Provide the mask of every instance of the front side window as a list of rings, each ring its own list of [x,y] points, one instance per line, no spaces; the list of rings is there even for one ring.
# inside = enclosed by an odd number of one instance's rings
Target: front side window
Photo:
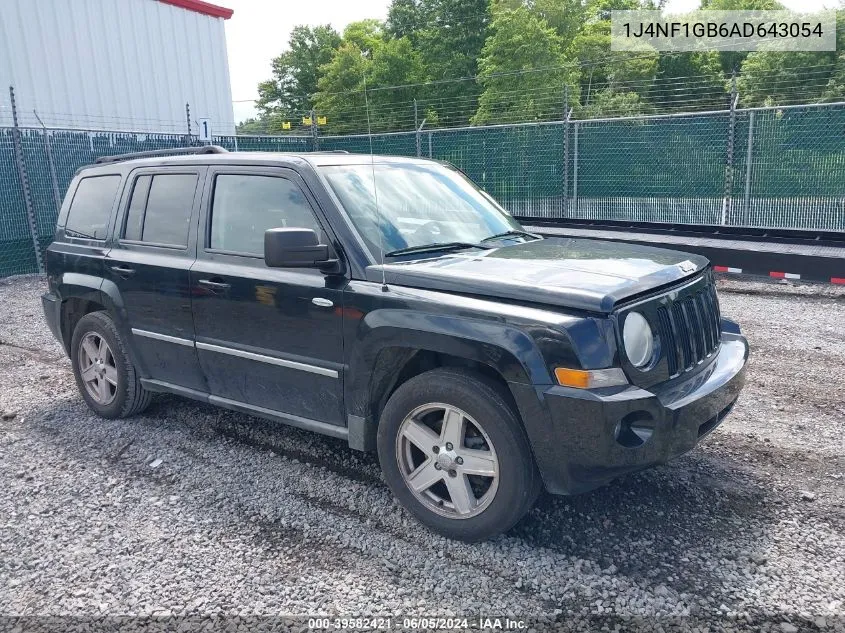
[[[183,247],[187,246],[191,215],[198,178],[197,174],[158,174],[139,176],[134,183],[125,225],[123,237],[128,240]]]
[[[84,177],[79,183],[71,204],[65,226],[65,231],[68,236],[102,240],[106,239],[111,213],[121,180],[119,175]]]
[[[322,241],[322,230],[304,194],[297,184],[285,178],[272,176],[231,174],[216,175],[212,207],[209,245],[211,249],[258,256],[264,256],[264,231],[273,228],[306,228],[315,230]]]
[[[435,163],[403,163],[322,166],[322,172],[358,231],[369,245],[374,254],[430,245],[456,242],[475,243],[512,231],[522,231],[517,222],[457,170]]]

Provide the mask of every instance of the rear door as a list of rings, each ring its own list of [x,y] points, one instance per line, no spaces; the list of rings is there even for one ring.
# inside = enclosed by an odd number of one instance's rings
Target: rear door
[[[194,347],[194,333],[191,309],[191,288],[189,270],[195,259],[197,210],[206,167],[174,167],[135,170],[131,173],[115,230],[116,242],[106,259],[106,277],[118,287],[127,321],[131,329],[143,375],[166,384],[203,392],[207,390]]]
[[[191,271],[197,351],[213,400],[261,413],[273,412],[293,421],[345,425],[342,409],[342,292],[347,280],[344,276],[326,274],[316,269],[292,269],[266,268],[263,257],[263,239],[266,229],[278,227],[314,228],[325,240],[326,228],[314,202],[299,176],[293,170],[278,168],[210,167],[205,190],[197,260]]]

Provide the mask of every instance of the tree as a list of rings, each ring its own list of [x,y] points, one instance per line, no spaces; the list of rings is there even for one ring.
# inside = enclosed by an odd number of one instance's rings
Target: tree
[[[443,125],[457,125],[466,124],[475,111],[480,87],[473,81],[465,79],[474,77],[478,71],[478,61],[488,33],[489,15],[488,0],[421,0],[420,14],[425,20],[425,25],[416,35],[416,46],[428,78],[436,83],[426,88],[417,89],[417,96],[425,109],[436,111]]]
[[[371,51],[363,51],[355,41],[344,42],[334,55],[330,63],[321,68],[321,76],[315,102],[318,114],[328,118],[326,130],[336,132],[365,130],[369,106],[370,129],[381,131],[413,128],[413,104],[415,85],[424,80],[424,73],[419,55],[406,37],[386,40],[371,39]],[[367,99],[363,98],[365,84],[367,89]]]
[[[582,0],[534,0],[533,7],[536,14],[541,17],[563,38],[564,46],[568,46],[583,26],[587,18],[587,3]]]
[[[845,101],[845,52],[838,55],[834,68],[831,74],[824,92],[822,96],[822,100],[828,102]]]
[[[312,95],[318,90],[319,68],[331,61],[334,52],[341,42],[340,35],[328,25],[315,27],[299,26],[294,27],[288,43],[288,50],[272,60],[272,78],[259,84],[258,89],[259,99],[255,102],[261,119],[271,120],[280,122],[284,119],[296,118],[312,109]]]
[[[658,61],[655,81],[648,95],[648,100],[658,112],[720,109],[726,106],[728,97],[727,82],[721,68],[719,54],[715,51],[662,53]]]
[[[360,50],[366,54],[372,53],[385,39],[385,35],[382,22],[376,19],[366,19],[360,21],[352,22],[348,24],[343,33],[343,42],[355,44]]]
[[[251,117],[239,123],[236,127],[236,134],[241,135],[253,135],[266,134],[268,131],[267,120],[254,117]]]
[[[701,9],[705,11],[750,10],[782,10],[786,8],[777,0],[701,0]],[[721,67],[726,76],[730,76],[734,71],[738,72],[743,62],[750,53],[737,51],[720,51],[719,55]]]
[[[415,47],[417,34],[428,24],[428,18],[425,9],[422,4],[422,0],[393,0],[388,10],[388,14],[385,26],[385,31],[389,36],[397,38],[407,37]]]
[[[580,71],[580,84],[581,106],[590,107],[590,112],[597,112],[596,105],[592,103],[596,93],[603,92],[602,103],[609,104],[615,102],[609,97],[615,93],[629,92],[638,95],[636,100],[614,101],[620,103],[625,102],[630,110],[630,104],[642,102],[651,89],[657,70],[659,54],[651,48],[614,53],[610,53],[610,21],[602,19],[588,22],[574,39],[566,55],[577,63]]]
[[[756,51],[749,54],[743,62],[737,83],[741,105],[748,106],[783,105],[814,102],[828,99],[830,87],[835,90],[836,52],[770,52]]]
[[[822,99],[828,102],[841,101],[845,100],[845,2],[842,9],[836,11],[837,37],[836,48],[838,52],[834,66],[824,93]]]
[[[315,110],[328,119],[327,130],[336,133],[359,131],[366,128],[366,115],[364,93],[365,72],[367,73],[372,62],[362,54],[361,48],[351,42],[345,42],[337,49],[329,62],[320,68],[321,75],[318,84],[318,90],[314,99]]]
[[[564,96],[567,84],[573,100],[577,97],[577,75],[573,67],[565,64],[562,39],[546,22],[524,6],[513,8],[496,8],[491,26],[491,33],[484,46],[479,62],[478,82],[483,88],[477,112],[472,118],[473,125],[504,121],[546,120],[563,116]]]
[[[428,127],[562,118],[567,101],[579,117],[611,116],[726,108],[731,70],[736,68],[741,102],[744,106],[845,100],[845,15],[839,10],[836,53],[718,52],[710,51],[658,53],[649,47],[631,51],[610,52],[610,16],[612,11],[663,7],[664,0],[391,0],[386,22],[370,19],[349,23],[341,37],[329,26],[294,28],[286,51],[273,61],[273,77],[259,85],[259,118],[242,122],[241,132],[280,132],[284,120],[296,121],[314,107],[329,123],[321,130],[340,133],[365,131],[369,114],[372,131],[411,130],[417,101],[417,124],[425,118]],[[701,0],[701,10],[783,9],[779,0]]]
[[[372,107],[371,118],[374,128],[396,130],[413,128],[413,104],[418,84],[426,79],[420,56],[413,48],[409,39],[405,37],[386,41],[374,50],[368,77],[368,88],[375,89],[369,92],[369,100]]]
[[[744,106],[784,105],[840,100],[845,97],[845,59],[841,52],[845,46],[845,11],[839,10],[837,14],[836,51],[822,52],[782,52],[756,51],[748,54],[742,64],[738,82],[740,101]]]
[[[606,88],[593,93],[589,104],[582,106],[578,109],[578,118],[616,117],[635,116],[648,113],[652,108],[635,92],[619,92],[609,88]]]

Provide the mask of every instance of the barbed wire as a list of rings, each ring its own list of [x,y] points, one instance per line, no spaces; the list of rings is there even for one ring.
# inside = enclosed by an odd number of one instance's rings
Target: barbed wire
[[[608,95],[616,96],[634,92],[637,98],[634,102],[604,103],[601,116],[617,112],[628,113],[631,107],[654,113],[709,109],[720,103],[728,109],[731,90],[731,77],[720,71],[711,74],[669,75],[620,80],[601,76],[584,85],[572,87],[567,98],[565,85],[550,85],[509,90],[497,90],[491,94],[435,95],[427,94],[427,90],[448,82],[465,80],[443,80],[369,88],[368,94],[375,95],[417,87],[415,98],[394,99],[371,99],[370,110],[378,117],[391,119],[390,124],[394,129],[407,129],[417,125],[430,114],[436,114],[436,120],[461,119],[468,122],[476,115],[480,100],[499,122],[514,121],[520,117],[518,113],[511,115],[503,111],[513,104],[530,103],[531,109],[525,113],[525,120],[563,117],[567,105],[583,112],[595,106],[593,94],[600,99]],[[817,91],[836,66],[836,59],[831,58],[789,69],[790,76],[783,76],[781,69],[760,69],[752,73],[756,84],[765,88],[754,92],[780,93],[780,103],[797,103],[808,97],[798,94],[802,89],[811,85]],[[316,97],[318,107],[321,100],[340,95],[349,97],[349,103],[316,109],[331,113],[335,119],[331,126],[337,130],[337,118],[355,118],[366,113],[362,89],[339,92],[325,92],[310,96],[297,95],[290,98],[310,101]],[[279,112],[273,117],[290,118],[309,115],[311,111],[293,111]],[[518,75],[543,71],[539,68],[516,71],[507,75]],[[341,128],[354,129],[354,122],[347,120]],[[736,80],[741,84],[745,77],[738,75]],[[607,63],[609,58],[605,56],[600,63]]]
[[[444,81],[417,84],[421,89],[391,96],[389,89],[404,90],[409,84],[368,89],[370,114],[374,117],[374,131],[414,131],[425,119],[427,127],[467,125],[474,121],[479,124],[561,120],[571,108],[576,118],[706,111],[730,108],[731,77],[720,73],[616,79],[600,76],[591,83],[573,82],[568,89],[563,81],[528,87],[506,87],[495,92],[448,95],[433,90]],[[39,100],[23,94],[17,98],[20,125],[24,128],[40,129],[32,110],[50,122],[49,128],[86,129],[93,131],[148,133],[162,132],[183,135],[188,133],[186,120],[102,113],[77,113],[56,111],[56,107],[39,107]],[[822,100],[826,83],[836,67],[836,59],[820,59],[815,63],[789,68],[786,76],[780,68],[756,70],[753,74],[755,89],[750,93],[744,83],[750,75],[736,77],[742,104],[762,102],[766,95],[775,95],[778,104],[787,105]],[[331,95],[342,94],[349,98],[327,108],[311,110],[296,109],[274,113],[257,124],[266,130],[296,135],[312,133],[311,125],[300,125],[300,117],[329,115],[327,126],[318,125],[318,133],[359,132],[367,111],[362,89],[335,93],[318,93],[318,103]],[[0,125],[5,125],[10,114],[9,106],[0,97]],[[290,129],[281,130],[282,122],[290,122]],[[196,134],[196,122],[192,121],[192,131]],[[303,94],[295,98],[308,99]]]

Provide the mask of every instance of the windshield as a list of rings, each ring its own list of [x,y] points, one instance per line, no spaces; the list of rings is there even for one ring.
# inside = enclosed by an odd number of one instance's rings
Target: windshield
[[[387,253],[431,245],[463,243],[469,247],[486,239],[513,231],[523,231],[521,226],[457,170],[435,163],[377,163],[321,167],[322,171],[354,225],[376,257],[382,248]]]

